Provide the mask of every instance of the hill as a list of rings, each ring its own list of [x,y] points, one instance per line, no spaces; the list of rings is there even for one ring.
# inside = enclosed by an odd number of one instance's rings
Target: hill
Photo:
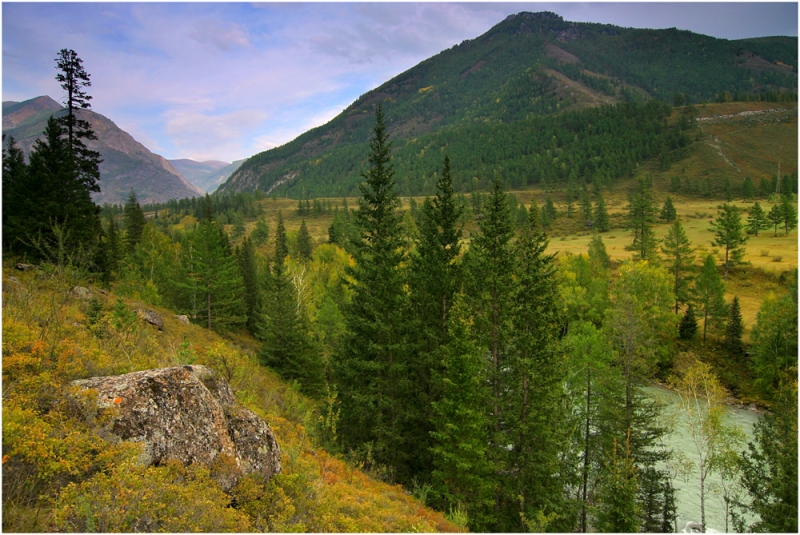
[[[232,174],[245,160],[239,160],[230,164],[225,162],[213,161],[198,162],[189,159],[168,160],[187,180],[205,192],[211,193]]]
[[[796,98],[797,76],[797,39],[781,37],[731,41],[675,30],[642,30],[606,25],[568,22],[551,13],[521,13],[507,18],[483,35],[445,50],[359,98],[336,118],[283,146],[252,156],[217,190],[222,193],[259,190],[297,197],[355,195],[377,102],[382,104],[394,150],[399,192],[405,195],[430,194],[445,153],[451,157],[454,182],[463,192],[484,189],[496,174],[514,187],[570,181],[591,181],[599,174],[607,181],[629,176],[636,165],[650,158],[680,159],[680,150],[692,140],[685,133],[691,122],[664,125],[671,101],[678,104],[737,99]],[[664,105],[645,104],[652,97]]]
[[[320,448],[320,408],[258,363],[251,351],[200,327],[182,323],[171,311],[102,290],[71,268],[48,266],[23,272],[3,265],[3,531],[107,531],[132,532],[136,526],[151,531],[189,532],[194,531],[357,532],[456,531],[460,528],[404,492],[400,487],[383,483]],[[133,462],[139,451],[130,443],[111,443],[103,440],[103,421],[85,422],[76,417],[71,404],[71,380],[186,364],[206,364],[225,376],[239,403],[246,406],[271,425],[282,451],[283,473],[267,482],[247,477],[226,495],[209,477],[209,470],[196,466],[184,467],[173,464],[145,467]],[[164,318],[163,331],[138,320],[134,310],[141,308],[155,311]],[[70,290],[76,286],[88,287],[85,295]],[[48,315],[44,324],[39,323],[40,313]],[[215,465],[212,472],[227,468]]]
[[[145,203],[158,202],[202,195],[203,191],[187,181],[174,166],[162,157],[153,153],[103,115],[88,110],[79,110],[78,115],[89,122],[99,140],[86,142],[88,147],[99,152],[103,161],[100,165],[100,182],[101,192],[92,196],[97,204],[124,204],[131,190],[135,191],[140,202]],[[42,135],[50,115],[63,113],[63,108],[50,97],[42,96],[22,102],[3,102],[3,134],[14,138],[27,156],[36,140]]]

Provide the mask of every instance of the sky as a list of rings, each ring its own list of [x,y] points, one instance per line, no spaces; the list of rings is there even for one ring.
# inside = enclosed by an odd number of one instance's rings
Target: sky
[[[467,39],[478,37],[509,15],[523,11],[553,11],[569,21],[611,23],[622,27],[683,29],[720,38],[733,39],[778,35],[797,36],[798,4],[794,2],[565,3],[345,2],[303,3],[198,3],[2,2],[2,100],[22,101],[45,94],[62,103],[65,94],[55,79],[55,57],[63,47],[76,51],[93,83],[88,89],[93,110],[106,116],[150,150],[169,159],[217,160],[231,162],[286,143],[308,130],[330,121],[360,96],[424,60]]]

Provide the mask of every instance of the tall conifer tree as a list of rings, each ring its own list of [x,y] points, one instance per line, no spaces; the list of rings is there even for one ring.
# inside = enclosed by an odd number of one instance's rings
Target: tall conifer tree
[[[442,172],[436,185],[436,195],[432,200],[426,199],[420,213],[415,250],[411,257],[409,277],[411,312],[411,331],[416,334],[412,343],[417,347],[409,355],[409,372],[416,387],[414,394],[417,398],[407,425],[415,443],[419,444],[420,452],[414,460],[414,471],[423,474],[430,472],[429,447],[423,446],[431,443],[431,403],[438,397],[431,382],[431,374],[440,366],[439,349],[448,343],[448,317],[455,296],[462,284],[461,267],[457,262],[460,251],[461,226],[459,222],[463,209],[456,204],[450,171],[450,158],[445,157]]]
[[[744,245],[748,238],[745,234],[741,219],[739,208],[726,202],[721,208],[716,219],[712,223],[712,229],[715,233],[715,240],[711,243],[713,245],[725,248],[724,278],[727,279],[729,270],[741,262],[745,252]]]
[[[370,146],[369,169],[362,174],[364,180],[360,186],[361,196],[356,214],[361,234],[355,245],[355,265],[349,272],[353,285],[353,301],[344,311],[349,334],[343,337],[340,349],[336,354],[335,375],[341,398],[341,418],[339,427],[345,447],[355,449],[369,447],[376,462],[392,469],[401,481],[409,481],[410,475],[406,469],[411,445],[404,443],[403,422],[410,388],[406,363],[404,321],[407,314],[407,298],[404,288],[406,276],[403,265],[405,258],[400,217],[397,213],[399,201],[395,192],[394,170],[390,155],[391,145],[384,122],[383,111],[379,105]]]
[[[676,220],[670,228],[662,244],[661,250],[664,255],[666,266],[669,270],[673,279],[673,291],[675,298],[675,313],[677,314],[681,304],[688,302],[689,296],[689,280],[687,273],[692,270],[694,262],[694,250],[680,222]]]

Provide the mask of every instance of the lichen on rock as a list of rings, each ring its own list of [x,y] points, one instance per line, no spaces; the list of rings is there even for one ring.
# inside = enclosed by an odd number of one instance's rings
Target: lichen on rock
[[[226,491],[234,486],[241,475],[256,472],[268,478],[281,472],[280,449],[269,425],[251,411],[236,404],[228,383],[206,366],[183,366],[142,371],[117,376],[97,377],[73,382],[74,386],[97,391],[96,407],[98,417],[109,410],[111,416],[99,431],[104,438],[113,442],[123,440],[143,443],[144,447],[140,462],[147,465],[158,465],[175,458],[187,464],[199,463],[212,469],[212,474],[219,472],[218,482]],[[212,467],[222,464],[232,468],[215,472]]]

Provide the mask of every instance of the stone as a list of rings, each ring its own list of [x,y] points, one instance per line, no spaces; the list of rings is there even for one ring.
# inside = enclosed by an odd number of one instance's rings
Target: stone
[[[21,263],[17,263],[15,266],[16,269],[22,271],[29,271],[34,270],[36,266],[32,265],[33,264]]]
[[[18,279],[13,276],[9,276],[2,284],[2,292],[7,293],[19,289],[20,283]]]
[[[138,318],[152,325],[156,326],[159,330],[163,330],[163,318],[155,312],[149,310],[141,309],[137,309],[136,312]]]
[[[80,299],[87,300],[91,298],[92,294],[90,290],[84,287],[80,286],[74,286],[71,290],[71,294],[76,297]]]
[[[174,317],[179,321],[182,323],[187,324],[187,325],[190,324],[190,321],[187,315],[175,315]]]
[[[98,432],[110,442],[127,441],[141,442],[145,447],[139,459],[144,465],[159,465],[170,459],[176,459],[187,465],[197,463],[212,468],[212,474],[225,491],[230,490],[243,474],[259,473],[267,479],[281,472],[280,448],[269,425],[251,411],[237,404],[227,382],[206,366],[188,366],[155,369],[115,376],[97,377],[72,382],[79,388],[97,390],[96,406],[91,409],[83,408],[83,414],[88,419],[102,416],[107,411],[112,410],[109,421]],[[233,469],[215,470],[214,466],[227,465]]]

